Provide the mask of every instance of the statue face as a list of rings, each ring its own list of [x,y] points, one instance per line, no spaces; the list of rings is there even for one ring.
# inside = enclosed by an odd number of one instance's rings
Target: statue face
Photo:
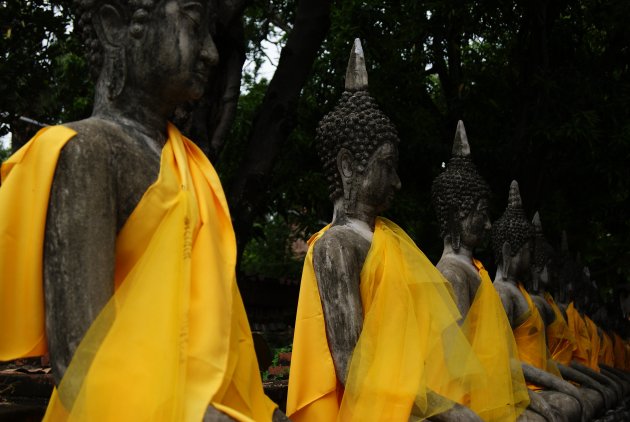
[[[153,19],[146,23],[146,32],[142,38],[132,39],[132,45],[128,48],[129,72],[129,81],[150,97],[176,104],[201,97],[211,69],[218,61],[218,52],[209,31],[209,6],[207,0],[164,0],[153,13]]]
[[[377,214],[382,212],[390,207],[394,197],[395,192],[400,189],[401,183],[397,173],[398,157],[398,152],[397,148],[394,144],[387,142],[376,149],[370,158],[363,173],[358,175],[355,183],[357,207],[374,210]]]
[[[491,224],[488,212],[488,198],[480,198],[474,207],[467,216],[460,220],[460,227],[459,227],[462,244],[472,250],[481,243],[488,234],[491,228]]]
[[[509,258],[510,260],[510,272],[516,276],[520,278],[528,275],[531,268],[532,250],[533,245],[531,240],[525,243],[516,254],[515,256]]]

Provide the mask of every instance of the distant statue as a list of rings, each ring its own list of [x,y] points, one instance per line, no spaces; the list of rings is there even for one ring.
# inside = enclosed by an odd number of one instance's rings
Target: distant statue
[[[68,416],[74,420],[188,420],[239,419],[270,420],[276,407],[263,393],[247,319],[235,281],[236,244],[228,210],[219,179],[204,154],[167,121],[177,105],[200,97],[219,55],[208,29],[216,7],[206,0],[135,0],[127,2],[108,0],[76,0],[76,13],[97,79],[93,115],[84,120],[44,129],[2,166],[0,208],[0,360],[42,354],[49,350],[56,386],[46,416],[52,419]]]
[[[566,321],[566,319],[549,290],[551,273],[548,269],[552,262],[555,252],[544,236],[540,215],[536,212],[532,221],[535,233],[534,239],[531,283],[527,283],[527,290],[544,321],[547,344],[551,357],[556,364],[563,378],[573,382],[581,387],[580,391],[586,401],[590,404],[585,411],[592,409],[587,417],[592,418],[606,409],[611,408],[617,399],[615,391],[607,385],[582,372],[571,367],[573,351],[577,348],[576,340]]]
[[[458,326],[459,313],[449,294],[448,284],[402,229],[379,215],[388,208],[401,184],[397,172],[399,140],[394,126],[369,94],[365,60],[359,40],[355,40],[346,75],[346,88],[339,103],[319,124],[316,142],[330,186],[330,197],[334,204],[332,223],[311,238],[304,266],[296,321],[286,414],[294,421],[367,420],[408,421],[411,415],[415,418],[434,417],[438,420],[480,420],[470,409],[452,404],[466,395],[465,380],[479,372],[466,340]]]
[[[532,250],[534,238],[534,228],[526,218],[523,210],[517,182],[513,181],[511,185],[507,208],[501,218],[492,225],[492,244],[498,266],[494,285],[501,299],[514,333],[520,359],[523,363],[524,375],[531,388],[538,390],[543,389],[540,394],[556,411],[559,417],[572,421],[580,421],[585,413],[582,409],[584,399],[579,391],[572,385],[561,378],[558,368],[550,358],[546,343],[545,326],[541,316],[523,285],[531,273]]]
[[[498,295],[487,272],[480,261],[474,259],[474,251],[489,233],[491,227],[488,209],[490,190],[486,182],[481,176],[473,162],[463,122],[458,121],[451,157],[445,169],[434,181],[432,187],[432,200],[437,216],[444,243],[444,249],[437,267],[452,286],[460,311],[465,319],[462,327],[486,371],[487,385],[483,392],[484,400],[471,402],[471,407],[485,420],[515,420],[529,404],[529,396],[519,361],[513,334]],[[536,420],[537,415],[529,411],[522,415],[522,420]]]

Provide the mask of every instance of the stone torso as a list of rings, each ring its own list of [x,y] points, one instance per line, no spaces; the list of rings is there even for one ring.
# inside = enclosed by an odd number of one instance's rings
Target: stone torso
[[[47,311],[47,330],[55,380],[59,382],[79,342],[100,310],[113,294],[114,262],[116,237],[146,190],[157,178],[160,165],[160,153],[156,145],[149,148],[141,136],[133,136],[120,125],[98,118],[91,118],[66,125],[78,133],[61,151],[51,191],[46,225],[44,251],[44,280]]]
[[[524,321],[523,320],[529,310],[528,303],[516,285],[510,282],[499,280],[495,280],[493,283],[501,299],[511,325],[514,328]]]
[[[452,285],[460,312],[465,317],[473,302],[481,281],[478,271],[466,257],[459,257],[454,254],[444,254],[436,266],[441,273]]]
[[[360,274],[371,244],[359,231],[347,225],[333,225],[315,244],[313,252],[313,265],[319,289],[326,321],[326,330],[338,377],[341,382],[345,382],[348,360],[353,351],[362,329],[363,311],[360,295]]]

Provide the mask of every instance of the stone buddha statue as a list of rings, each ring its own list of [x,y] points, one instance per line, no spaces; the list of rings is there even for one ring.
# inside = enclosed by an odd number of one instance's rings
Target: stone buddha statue
[[[576,347],[575,339],[570,330],[565,317],[556,303],[548,287],[552,284],[550,278],[552,272],[548,270],[555,254],[553,249],[546,239],[543,232],[539,213],[536,212],[532,221],[535,233],[534,238],[532,276],[527,286],[527,291],[532,299],[545,324],[547,343],[551,356],[564,379],[572,381],[580,386],[579,390],[583,397],[590,405],[585,410],[593,409],[589,413],[589,419],[600,413],[605,409],[610,407],[616,401],[615,392],[608,386],[597,381],[590,376],[571,367],[573,349]]]
[[[93,114],[88,119],[42,130],[26,147],[3,164],[0,212],[19,205],[34,216],[29,226],[19,215],[2,227],[1,250],[10,252],[17,265],[5,265],[4,255],[0,263],[0,290],[23,297],[12,283],[16,278],[11,272],[21,262],[31,262],[37,270],[17,278],[32,287],[28,298],[32,316],[2,314],[2,321],[32,318],[11,326],[30,327],[19,337],[0,338],[0,358],[26,356],[49,351],[57,389],[47,411],[53,417],[69,412],[77,420],[89,420],[96,414],[108,420],[151,419],[164,414],[163,420],[229,420],[244,415],[256,420],[285,419],[263,392],[247,320],[235,281],[236,243],[220,181],[205,155],[167,121],[178,104],[201,97],[212,67],[218,63],[218,53],[209,30],[215,14],[215,4],[206,0],[75,0],[76,14],[96,80]],[[118,406],[105,405],[111,394],[119,394]],[[8,234],[12,227],[22,227],[19,237]],[[26,183],[37,183],[35,189],[18,189]],[[115,415],[118,408],[126,413],[122,419]]]
[[[494,286],[499,294],[513,330],[525,377],[531,387],[537,390],[544,389],[538,394],[545,399],[562,419],[579,421],[587,412],[583,412],[583,406],[587,406],[580,392],[572,385],[562,379],[557,368],[549,358],[546,343],[544,322],[523,284],[531,275],[532,250],[534,239],[534,228],[526,218],[523,209],[517,182],[513,181],[511,185],[507,208],[502,217],[493,224],[492,233],[492,243],[497,265],[497,271],[494,282]]]
[[[426,359],[427,369],[433,360],[450,359],[447,352],[438,356],[413,348],[425,341],[417,338],[421,330],[401,330],[404,321],[414,326],[419,323],[412,317],[418,297],[411,297],[404,273],[414,278],[417,272],[404,270],[409,266],[422,265],[429,277],[436,277],[437,288],[448,296],[443,278],[398,226],[378,216],[389,207],[401,183],[397,173],[399,139],[395,128],[368,92],[368,81],[363,51],[358,38],[353,46],[346,74],[345,91],[335,109],[324,117],[317,130],[317,148],[328,180],[334,211],[331,224],[311,238],[303,272],[296,321],[286,414],[293,420],[345,420],[350,417],[360,420],[409,420],[410,414],[419,417],[431,416],[437,420],[480,420],[475,414],[461,405],[447,405],[445,400],[421,374],[424,369],[415,364]],[[433,305],[443,313],[456,312],[455,304],[449,299],[449,303],[442,305],[439,299]],[[432,333],[431,312],[427,306],[425,330]],[[404,357],[393,351],[403,344],[411,345]],[[451,326],[457,331],[457,318],[451,318]]]
[[[440,231],[444,241],[444,249],[437,267],[453,287],[459,309],[463,316],[467,315],[481,281],[478,270],[473,263],[473,251],[489,233],[491,226],[488,210],[490,190],[486,182],[479,174],[470,156],[470,149],[463,122],[458,121],[452,152],[452,157],[445,169],[434,181],[432,187],[432,201],[439,221]]]

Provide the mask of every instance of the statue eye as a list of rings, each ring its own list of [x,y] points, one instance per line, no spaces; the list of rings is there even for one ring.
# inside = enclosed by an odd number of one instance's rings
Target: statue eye
[[[197,28],[201,25],[203,10],[203,6],[198,2],[191,2],[184,4],[182,8],[184,16],[190,19]]]

